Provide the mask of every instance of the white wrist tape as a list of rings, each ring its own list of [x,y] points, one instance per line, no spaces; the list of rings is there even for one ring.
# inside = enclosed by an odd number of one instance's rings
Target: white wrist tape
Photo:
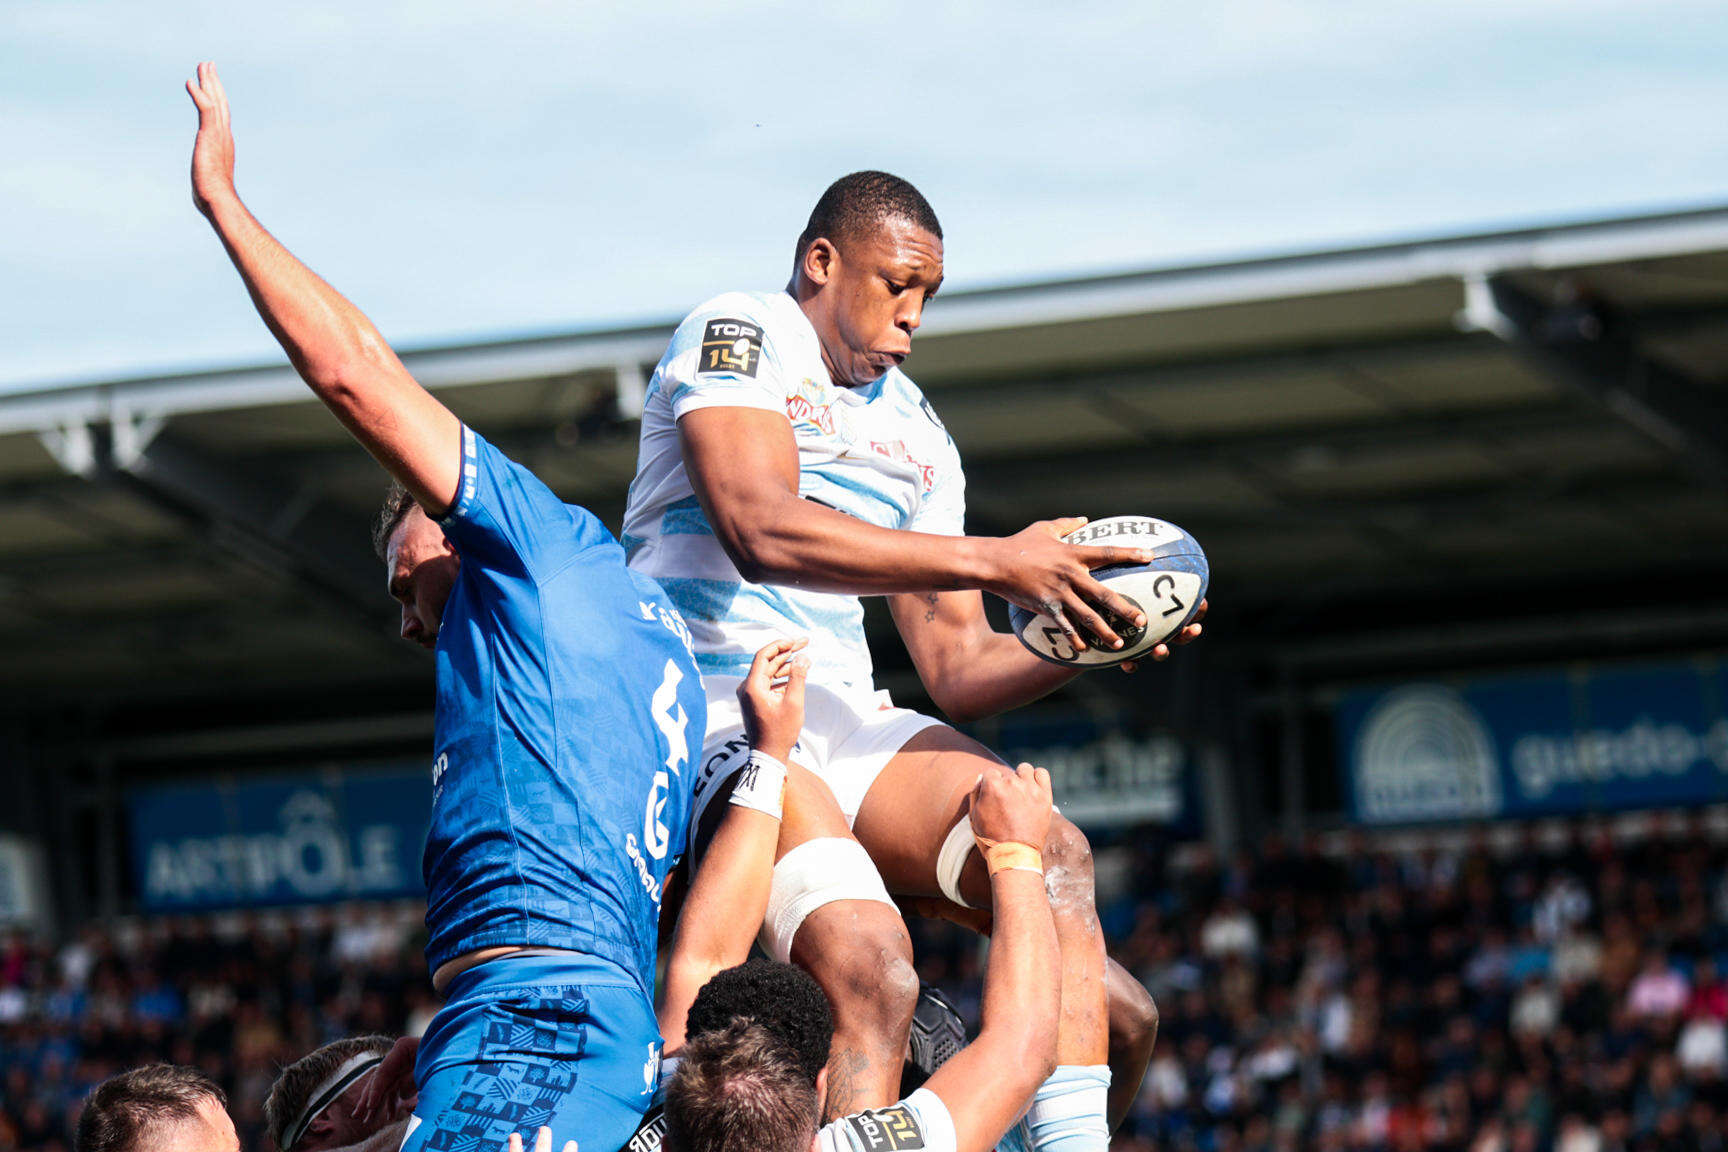
[[[760,751],[752,750],[747,765],[738,774],[736,783],[730,797],[730,803],[766,814],[776,819],[782,818],[787,768],[782,762]]]

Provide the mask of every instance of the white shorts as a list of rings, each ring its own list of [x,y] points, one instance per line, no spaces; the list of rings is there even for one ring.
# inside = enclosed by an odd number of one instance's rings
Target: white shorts
[[[894,755],[918,732],[943,722],[908,709],[893,706],[886,691],[848,692],[810,682],[806,687],[804,731],[791,756],[799,765],[811,771],[829,787],[851,827],[869,789]],[[697,775],[691,819],[693,828],[698,824],[716,785],[743,767],[750,752],[736,690],[742,677],[706,674],[704,681],[708,702],[708,721],[700,771]]]

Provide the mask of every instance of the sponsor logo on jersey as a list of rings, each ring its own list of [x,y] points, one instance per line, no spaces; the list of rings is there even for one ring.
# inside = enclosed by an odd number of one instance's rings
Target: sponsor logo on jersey
[[[755,377],[761,359],[763,331],[759,325],[736,319],[722,318],[709,321],[705,330],[697,369],[698,373],[726,373]]]
[[[888,442],[871,441],[868,446],[876,454],[891,460],[911,466],[919,473],[922,492],[927,493],[932,489],[935,477],[935,469],[933,465],[924,464],[913,457],[903,441],[897,440]]]
[[[803,423],[813,426],[824,435],[833,436],[838,432],[839,424],[833,405],[833,398],[828,389],[813,379],[806,376],[798,385],[794,393],[785,399],[785,409],[789,420],[795,424]]]
[[[846,1117],[844,1122],[852,1128],[862,1142],[861,1147],[867,1152],[902,1152],[926,1148],[925,1135],[912,1110],[903,1104],[886,1108],[869,1110]]]
[[[634,832],[626,834],[625,843],[626,854],[635,868],[645,892],[655,907],[659,907],[663,898],[663,890],[661,882],[655,876],[643,852]]]

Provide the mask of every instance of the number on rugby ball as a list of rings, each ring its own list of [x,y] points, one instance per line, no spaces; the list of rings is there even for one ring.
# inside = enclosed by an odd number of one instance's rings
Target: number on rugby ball
[[[1139,606],[1148,619],[1143,631],[1105,615],[1107,621],[1126,642],[1124,649],[1114,650],[1094,645],[1078,652],[1051,617],[1010,605],[1010,624],[1017,637],[1033,653],[1050,662],[1077,667],[1111,666],[1143,656],[1191,623],[1208,588],[1209,564],[1199,544],[1179,527],[1154,517],[1116,516],[1088,522],[1062,538],[1070,544],[1143,548],[1153,553],[1153,561],[1143,565],[1126,564],[1095,568],[1093,577]]]

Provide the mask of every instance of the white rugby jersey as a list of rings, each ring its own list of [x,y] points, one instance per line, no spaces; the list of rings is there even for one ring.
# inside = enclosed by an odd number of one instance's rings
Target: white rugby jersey
[[[941,1098],[926,1088],[920,1088],[890,1107],[868,1110],[842,1117],[820,1129],[817,1135],[821,1152],[957,1152],[957,1136],[952,1116]]]
[[[745,581],[718,542],[688,480],[676,424],[684,414],[705,407],[750,407],[781,413],[791,422],[799,455],[799,494],[878,526],[948,535],[964,533],[964,482],[959,456],[944,427],[911,379],[895,368],[862,389],[837,386],[828,377],[815,331],[789,293],[728,293],[703,304],[682,322],[648,384],[642,421],[637,473],[630,489],[622,540],[631,567],[656,579],[680,610],[691,629],[699,666],[705,674],[745,675],[755,651],[777,636],[806,635],[812,680],[852,688],[873,687],[859,598]]]

